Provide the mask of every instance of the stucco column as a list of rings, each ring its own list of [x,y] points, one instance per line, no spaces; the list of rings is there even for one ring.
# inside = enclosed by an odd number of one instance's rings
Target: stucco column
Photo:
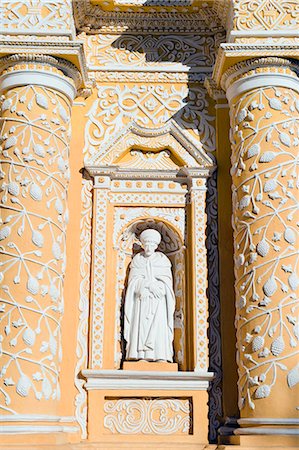
[[[61,422],[57,416],[60,395],[59,382],[60,363],[63,356],[61,350],[61,320],[63,313],[63,287],[66,262],[65,240],[68,217],[67,202],[67,188],[70,175],[68,157],[69,150],[71,105],[76,93],[80,75],[73,64],[61,59],[48,56],[34,56],[14,55],[0,59],[0,91],[2,95],[1,112],[1,212],[0,245],[1,252],[0,319],[1,360],[0,375],[0,392],[1,418],[6,424],[0,427],[3,433],[13,426],[16,432],[27,432],[34,429],[41,432],[61,431],[54,421]],[[29,419],[30,425],[21,425]]]
[[[235,274],[237,348],[239,407],[241,417],[237,434],[246,435],[262,434],[267,435],[288,435],[291,441],[298,421],[298,384],[299,380],[298,347],[299,332],[298,313],[299,261],[298,248],[299,244],[298,227],[299,223],[298,200],[299,94],[298,65],[294,62],[278,58],[264,58],[236,64],[222,76],[222,87],[225,91],[230,104],[232,156],[231,161],[234,243]]]

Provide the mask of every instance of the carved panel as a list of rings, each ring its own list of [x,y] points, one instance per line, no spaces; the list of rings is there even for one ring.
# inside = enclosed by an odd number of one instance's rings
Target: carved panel
[[[190,68],[213,67],[217,48],[220,42],[224,40],[223,34],[219,33],[209,36],[200,36],[191,34],[187,35],[169,34],[165,35],[137,34],[125,34],[106,34],[90,35],[84,37],[88,64],[90,69],[95,70],[102,70],[107,66],[119,66],[126,70],[140,68],[144,70],[146,68],[154,68],[161,71],[166,66],[173,68],[174,63],[186,66]]]
[[[128,435],[132,434],[161,435],[183,434],[187,435],[192,433],[192,406],[191,399],[171,398],[160,398],[156,399],[140,398],[122,398],[118,399],[106,399],[104,405],[104,426],[109,434],[123,434]]]
[[[1,8],[2,18],[1,25],[3,29],[0,31],[7,33],[19,34],[24,33],[35,34],[45,33],[49,35],[53,34],[58,35],[71,35],[74,31],[73,21],[71,0],[1,0]]]
[[[292,30],[296,31],[298,29],[299,21],[299,9],[297,0],[238,0],[234,2],[234,29],[239,31],[244,30],[251,30],[255,31],[262,30],[268,31],[273,30],[287,31]]]
[[[88,119],[85,128],[85,142],[84,153],[91,156],[104,147],[110,139],[127,128],[124,127],[134,120],[140,127],[159,128],[172,118],[183,129],[187,130],[186,134],[190,133],[190,137],[200,141],[199,146],[208,152],[213,152],[215,148],[215,139],[214,116],[210,113],[206,90],[198,85],[189,86],[189,94],[187,86],[171,85],[136,84],[134,85],[98,86],[98,97],[93,103],[87,114]]]

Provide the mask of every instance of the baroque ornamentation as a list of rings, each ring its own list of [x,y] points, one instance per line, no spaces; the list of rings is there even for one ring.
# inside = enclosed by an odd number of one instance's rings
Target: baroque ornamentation
[[[208,370],[208,355],[206,331],[207,315],[208,306],[207,303],[206,291],[207,287],[207,252],[205,243],[206,223],[206,215],[204,206],[206,202],[206,194],[204,185],[199,189],[192,188],[190,201],[194,211],[193,223],[197,225],[194,228],[195,264],[195,288],[196,292],[195,305],[195,322],[196,332],[195,355],[195,370]],[[200,180],[200,183],[204,183],[204,180]]]
[[[160,127],[166,122],[170,123],[170,119],[182,129],[188,129],[188,133],[184,133],[187,139],[188,134],[193,141],[200,141],[199,145],[207,152],[213,152],[215,148],[215,139],[214,116],[209,113],[206,89],[199,86],[190,86],[188,95],[187,87],[177,86],[165,87],[160,85],[156,86],[149,84],[139,85],[132,87],[119,85],[114,87],[110,86],[98,86],[98,98],[93,103],[87,114],[88,118],[85,129],[85,145],[84,152],[92,157],[99,148],[104,152],[108,142],[124,130],[133,120],[139,127],[154,128]],[[150,130],[144,130],[148,136]]]
[[[295,0],[236,0],[234,3],[234,29],[238,31],[250,30],[254,31],[265,30],[265,31],[276,30],[284,31],[291,30],[297,30],[299,23],[299,13],[298,2]]]
[[[83,179],[81,193],[82,209],[80,227],[81,231],[80,240],[81,245],[80,258],[80,269],[81,281],[80,285],[79,320],[79,325],[77,335],[77,346],[76,351],[77,361],[75,371],[75,385],[78,391],[75,400],[75,417],[81,428],[81,435],[82,439],[86,439],[87,433],[87,392],[83,387],[84,381],[80,376],[81,370],[87,367],[88,345],[89,313],[90,291],[91,244],[92,230],[92,191],[93,185],[91,180]]]
[[[171,398],[151,399],[137,398],[133,399],[122,398],[106,400],[104,404],[104,427],[109,430],[111,434],[148,434],[160,435],[183,434],[190,434],[192,427],[192,407],[189,399]]]
[[[102,188],[96,191],[95,196],[96,212],[94,222],[94,248],[93,293],[93,297],[92,306],[93,310],[92,321],[92,340],[93,344],[92,349],[92,368],[101,368],[103,364],[104,315],[105,287],[106,259],[106,242],[105,238],[106,234],[107,208],[107,202],[109,189]]]
[[[224,39],[223,33],[218,33],[208,36],[168,34],[167,35],[131,34],[118,34],[120,35],[111,34],[81,35],[81,39],[84,37],[87,56],[87,62],[90,70],[103,70],[106,66],[115,67],[120,66],[127,70],[139,68],[143,70],[147,67],[161,71],[164,66],[173,67],[174,63],[192,68],[211,68],[214,64],[216,51],[219,45]]]
[[[135,13],[123,11],[103,11],[99,5],[92,5],[89,0],[74,0],[73,5],[76,24],[78,30],[83,32],[94,33],[118,33],[127,32],[128,29],[138,32],[142,32],[162,34],[173,33],[197,33],[206,31],[215,33],[219,31],[223,33],[223,28],[214,10],[208,4],[191,14],[177,11],[135,12]],[[222,0],[214,0],[218,2]],[[174,12],[175,12],[175,21],[174,18]]]
[[[29,85],[9,90],[2,102],[1,133],[2,138],[1,157],[1,197],[2,223],[0,234],[2,259],[1,264],[1,342],[2,348],[1,387],[2,407],[5,411],[16,413],[15,406],[10,406],[15,392],[21,397],[33,396],[38,400],[47,400],[59,398],[59,369],[61,358],[61,330],[60,323],[63,312],[63,287],[66,259],[65,245],[66,225],[68,221],[68,211],[66,205],[67,186],[70,174],[68,163],[70,128],[70,104],[65,96],[49,88]],[[44,207],[41,213],[41,203]]]
[[[240,99],[232,104],[231,123],[233,195],[235,252],[236,303],[237,313],[236,317],[239,367],[239,406],[241,410],[247,404],[251,410],[255,408],[256,400],[269,397],[278,380],[284,379],[287,386],[291,389],[299,382],[299,371],[297,362],[299,333],[298,328],[298,302],[297,298],[299,282],[298,269],[298,176],[296,165],[299,141],[299,97],[297,92],[287,88],[269,87],[254,89],[242,95]]]
[[[29,33],[35,34],[46,33],[49,35],[54,34],[63,34],[71,37],[75,35],[73,21],[71,0],[1,0],[1,7],[2,19],[1,23],[2,27],[2,32],[14,34]]]

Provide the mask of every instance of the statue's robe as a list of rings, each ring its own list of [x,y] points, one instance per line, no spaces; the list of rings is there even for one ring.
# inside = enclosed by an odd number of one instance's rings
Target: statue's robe
[[[134,257],[131,263],[127,290],[125,298],[124,337],[127,343],[126,350],[126,360],[136,360],[143,359],[151,361],[163,360],[173,362],[173,328],[175,305],[175,298],[173,290],[173,284],[170,260],[162,252],[155,252],[149,257],[145,257],[143,252]],[[154,292],[150,291],[154,286]]]

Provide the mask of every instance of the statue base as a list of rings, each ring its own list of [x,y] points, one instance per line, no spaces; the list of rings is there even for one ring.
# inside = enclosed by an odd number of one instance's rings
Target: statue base
[[[144,360],[141,360],[137,361],[125,361],[123,364],[123,370],[138,371],[145,371],[166,372],[174,372],[178,371],[178,364],[176,363],[164,362],[148,361]]]

